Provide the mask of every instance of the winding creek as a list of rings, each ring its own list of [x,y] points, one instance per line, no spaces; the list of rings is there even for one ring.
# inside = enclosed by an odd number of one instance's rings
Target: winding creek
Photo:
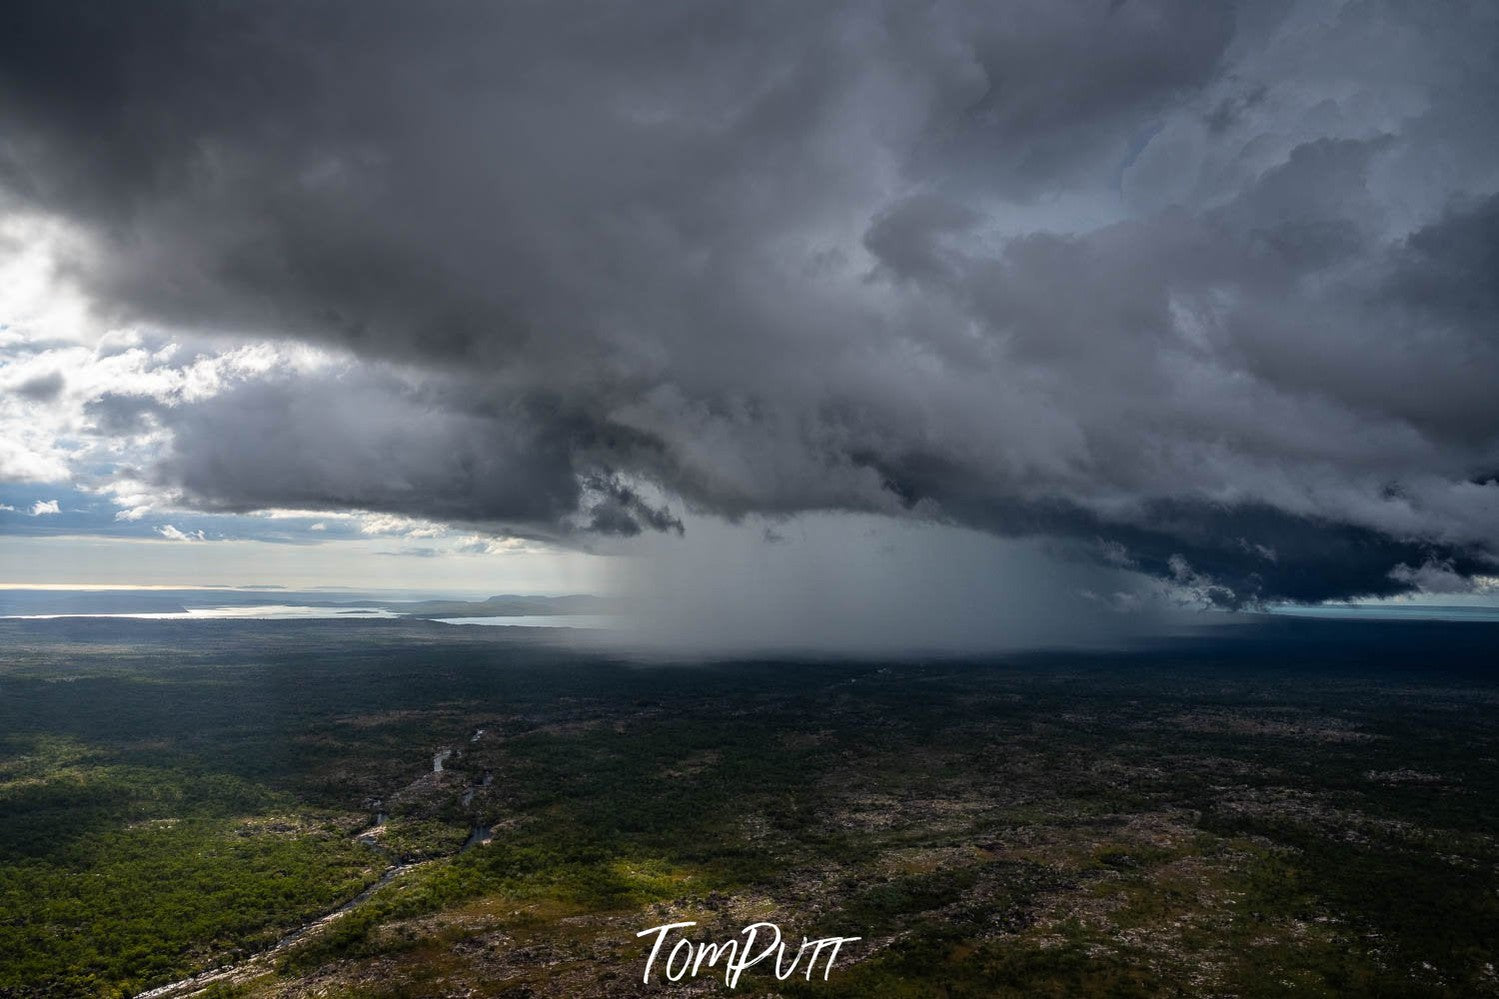
[[[275,957],[304,939],[326,928],[369,899],[376,892],[408,872],[440,860],[448,859],[490,842],[492,837],[491,827],[474,823],[464,844],[453,854],[421,861],[393,863],[375,880],[347,901],[314,920],[287,933],[270,946],[239,961],[202,971],[192,976],[139,993],[135,999],[183,999],[201,994],[214,984],[269,970]],[[390,816],[381,811],[374,814],[372,825],[353,834],[354,840],[384,855],[390,856],[377,838]],[[453,755],[453,749],[443,749],[432,757],[433,773],[443,773],[443,762]],[[474,795],[474,788],[468,788],[462,796],[463,807],[469,807]],[[493,775],[486,770],[482,786],[488,786]]]
[[[427,860],[410,863],[399,863],[391,866],[377,879],[346,902],[315,920],[286,934],[269,947],[237,962],[203,971],[189,977],[140,993],[135,999],[176,999],[200,994],[212,985],[253,972],[269,970],[272,959],[308,936],[327,927],[367,900],[376,892],[407,872],[433,862]],[[360,841],[373,846],[367,831],[360,834]]]

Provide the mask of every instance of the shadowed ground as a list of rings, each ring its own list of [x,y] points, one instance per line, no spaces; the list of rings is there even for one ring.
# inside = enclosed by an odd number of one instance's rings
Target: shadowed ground
[[[1499,628],[1487,625],[1252,620],[1248,623],[1113,654],[1041,654],[991,661],[647,663],[566,649],[553,635],[399,622],[3,622],[0,721],[0,995],[126,995],[247,958],[352,899],[395,865],[415,864],[331,921],[212,984],[214,995],[591,995],[727,993],[720,975],[644,987],[642,928],[696,919],[698,940],[720,940],[763,918],[793,936],[857,935],[827,980],[776,982],[763,965],[746,973],[738,991],[816,996],[1494,994],[1499,916],[1499,739],[1493,659]]]

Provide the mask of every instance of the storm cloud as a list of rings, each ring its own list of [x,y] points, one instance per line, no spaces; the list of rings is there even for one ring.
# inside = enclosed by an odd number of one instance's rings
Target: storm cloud
[[[0,212],[64,222],[73,235],[57,274],[84,294],[99,326],[174,331],[216,342],[284,338],[355,359],[337,370],[287,371],[154,407],[97,404],[101,427],[124,427],[148,409],[165,442],[139,476],[200,510],[366,509],[557,540],[683,530],[683,514],[730,519],[844,512],[962,525],[1003,536],[1059,539],[1102,564],[1147,574],[1220,606],[1388,595],[1493,573],[1499,542],[1499,314],[1499,16],[1491,5],[1383,2],[1226,4],[1179,0],[1019,0],[1009,3],[79,3],[47,1],[0,10]],[[14,387],[37,403],[65,390],[60,375]]]

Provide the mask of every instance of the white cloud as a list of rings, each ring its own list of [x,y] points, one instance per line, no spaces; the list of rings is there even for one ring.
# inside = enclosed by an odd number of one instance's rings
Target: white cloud
[[[0,480],[11,482],[59,482],[69,478],[69,471],[64,455],[53,446],[54,442],[39,440],[25,428],[23,423],[12,424],[0,417]]]
[[[1467,578],[1455,572],[1451,562],[1431,558],[1417,568],[1403,563],[1390,570],[1389,577],[1397,581],[1415,586],[1420,592],[1428,594],[1462,594],[1480,592],[1485,589],[1480,582],[1481,577]]]
[[[170,540],[188,542],[201,541],[206,540],[204,532],[200,530],[192,532],[184,532],[172,525],[168,524],[157,528],[157,533]]]
[[[179,496],[137,476],[135,469],[149,468],[173,436],[161,415],[245,382],[288,374],[304,374],[348,361],[346,357],[303,345],[256,342],[234,344],[182,336],[170,339],[132,329],[101,329],[82,313],[74,316],[70,306],[43,322],[34,309],[14,296],[41,278],[27,270],[27,281],[4,282],[16,270],[0,260],[0,427],[0,483],[69,483],[75,488],[109,497],[118,509],[113,518],[116,523],[136,523],[149,513],[180,508]],[[43,407],[29,386],[46,388],[56,382],[59,387]],[[304,515],[327,521],[356,514],[316,511]],[[44,504],[28,511],[34,516],[62,512]],[[15,226],[0,218],[0,245]]]
[[[6,251],[0,258],[0,319],[4,332],[18,332],[21,336],[52,340],[77,338],[87,328],[88,302],[69,284],[56,280],[59,264],[78,253],[84,238],[79,229],[59,219],[11,212],[0,218],[0,244]]]
[[[30,510],[30,516],[52,515],[61,513],[58,500],[54,500],[45,501],[38,501],[33,504]]]
[[[371,513],[361,516],[360,533],[368,535],[394,535],[410,538],[436,538],[445,536],[449,530],[442,524],[390,514]]]
[[[506,555],[520,553],[536,553],[548,551],[548,547],[523,538],[513,537],[499,538],[476,534],[470,534],[457,539],[457,544],[450,550],[456,554],[481,555]]]

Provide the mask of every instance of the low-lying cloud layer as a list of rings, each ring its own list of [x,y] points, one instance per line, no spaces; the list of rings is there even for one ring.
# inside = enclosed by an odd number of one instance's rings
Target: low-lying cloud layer
[[[1151,575],[1207,603],[1229,605],[1461,588],[1499,552],[1499,242],[1499,15],[1490,4],[1099,1],[1006,3],[407,4],[361,3],[10,3],[0,14],[0,211],[57,230],[55,280],[75,287],[90,310],[85,325],[193,337],[207,356],[250,338],[316,344],[347,363],[269,366],[200,391],[102,387],[87,399],[93,433],[152,444],[117,475],[196,510],[366,510],[550,539],[682,531],[684,517],[854,512],[954,523],[1005,536],[1060,538],[1104,565]],[[17,370],[7,404],[34,415],[74,398],[67,371]],[[0,448],[0,477],[43,481],[79,464],[25,441]]]

